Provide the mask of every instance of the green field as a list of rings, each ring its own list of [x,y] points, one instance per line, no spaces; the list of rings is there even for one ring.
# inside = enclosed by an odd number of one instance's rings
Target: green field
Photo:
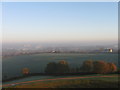
[[[83,62],[87,60],[102,60],[108,62],[112,62],[116,64],[117,66],[118,62],[118,54],[106,54],[108,53],[104,54],[88,54],[72,53],[42,53],[44,54],[40,54],[26,55],[16,56],[7,58],[3,58],[2,62],[3,68],[2,66],[3,79],[5,75],[6,77],[7,75],[7,78],[15,77],[17,76],[21,76],[22,74],[22,69],[27,67],[28,68],[29,68],[31,73],[37,73],[44,72],[44,70],[46,66],[49,62],[59,62],[60,60],[64,60],[68,62],[71,68],[72,67],[80,67]]]
[[[114,76],[112,77],[96,77],[90,78],[92,77],[88,78],[73,79],[63,80],[65,79],[56,80],[51,80],[39,82],[31,82],[33,83],[24,84],[13,86],[7,87],[10,88],[118,88],[118,83],[119,85],[118,81],[119,83],[118,75],[101,75],[97,74],[99,75],[94,75],[95,76]],[[92,75],[88,75],[84,76],[80,76],[82,77],[85,77],[92,76]],[[66,77],[69,78],[71,77]],[[73,77],[75,77],[74,75]],[[79,77],[78,75],[77,77]],[[65,76],[64,78],[66,78]]]

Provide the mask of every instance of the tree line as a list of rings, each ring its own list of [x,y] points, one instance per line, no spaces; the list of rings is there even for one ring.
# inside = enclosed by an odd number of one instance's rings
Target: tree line
[[[91,73],[104,74],[118,72],[120,73],[120,69],[119,71],[117,67],[114,63],[106,62],[101,60],[97,61],[91,60],[87,60],[82,63],[83,64],[76,68],[71,68],[68,62],[64,60],[62,60],[58,62],[49,62],[46,66],[44,70],[45,73],[48,74],[64,73],[81,73],[79,72],[87,73]],[[27,68],[23,68],[22,71],[23,75],[27,75],[30,74],[30,70]]]
[[[82,72],[95,73],[100,74],[113,73],[117,71],[117,66],[113,63],[102,61],[98,61],[88,60],[84,61],[82,65],[80,67],[74,68],[70,68],[70,66],[68,62],[64,60],[60,61],[58,63],[54,62],[52,62],[48,63],[45,69],[45,73],[62,73],[77,72]]]

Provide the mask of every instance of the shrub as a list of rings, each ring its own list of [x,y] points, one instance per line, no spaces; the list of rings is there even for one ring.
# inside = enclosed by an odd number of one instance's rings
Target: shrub
[[[23,75],[28,75],[30,72],[28,68],[23,68],[22,71]]]
[[[117,68],[115,64],[113,63],[108,63],[108,68],[109,68],[108,72],[110,73],[111,72],[116,72],[117,70]]]

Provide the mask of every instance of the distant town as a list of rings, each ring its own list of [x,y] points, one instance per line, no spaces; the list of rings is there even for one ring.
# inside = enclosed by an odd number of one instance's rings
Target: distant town
[[[117,45],[105,46],[44,46],[44,47],[40,45],[36,45],[24,44],[26,45],[16,46],[8,46],[10,47],[6,46],[7,47],[3,46],[2,51],[2,55],[3,59],[5,57],[15,56],[24,55],[36,54],[45,53],[118,53],[118,49]]]

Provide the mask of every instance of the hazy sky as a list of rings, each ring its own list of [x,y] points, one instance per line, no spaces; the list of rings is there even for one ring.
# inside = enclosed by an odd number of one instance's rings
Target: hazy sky
[[[118,7],[117,2],[83,2],[70,2],[72,3],[64,2],[56,2],[58,3],[52,2],[34,2],[36,3],[30,2],[20,2],[5,2],[7,3],[3,3],[3,42],[74,42],[72,41],[79,42],[107,42],[112,42],[117,41],[118,35]]]

